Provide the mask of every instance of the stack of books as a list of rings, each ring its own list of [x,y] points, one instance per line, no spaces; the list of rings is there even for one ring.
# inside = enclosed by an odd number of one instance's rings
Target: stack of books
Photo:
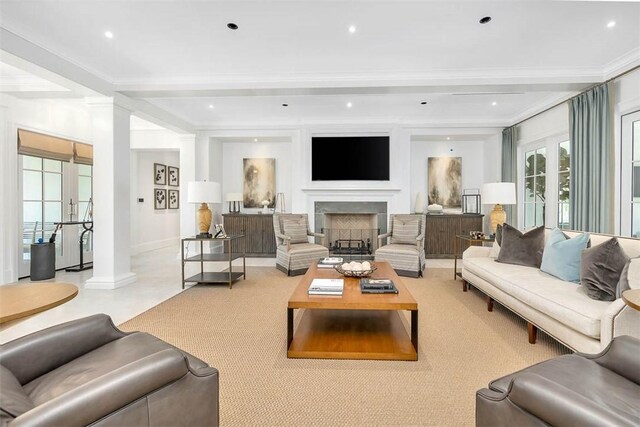
[[[309,295],[325,295],[342,296],[343,292],[344,283],[344,279],[321,279],[317,278],[312,281],[309,287],[308,292]]]
[[[341,257],[324,257],[326,258],[321,258],[318,263],[318,268],[328,268],[333,269],[335,266],[343,263],[343,258]]]
[[[374,279],[364,278],[360,280],[361,293],[393,293],[397,295],[398,291],[394,284],[392,280],[388,279]]]

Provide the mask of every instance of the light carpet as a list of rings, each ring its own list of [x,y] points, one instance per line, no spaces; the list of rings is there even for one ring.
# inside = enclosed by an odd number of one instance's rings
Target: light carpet
[[[401,278],[419,303],[419,360],[415,362],[290,359],[286,357],[286,307],[288,298],[301,277],[288,277],[274,268],[247,268],[248,280],[236,282],[231,290],[225,286],[193,287],[120,326],[127,331],[138,330],[148,332],[202,359],[220,371],[220,392],[221,426],[301,426],[320,425],[335,426],[358,425],[414,426],[421,425],[456,426],[474,424],[475,392],[496,378],[569,351],[543,333],[539,333],[537,345],[528,345],[526,323],[497,304],[492,312],[487,311],[484,296],[477,291],[462,293],[461,282],[452,280],[452,269],[430,269],[422,279]]]

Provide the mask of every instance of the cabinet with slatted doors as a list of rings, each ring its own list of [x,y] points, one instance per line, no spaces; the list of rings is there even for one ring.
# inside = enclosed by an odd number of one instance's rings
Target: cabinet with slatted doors
[[[245,245],[246,255],[252,257],[275,257],[276,249],[275,237],[273,227],[273,216],[270,214],[223,214],[223,223],[227,234],[242,234],[246,237],[241,241],[232,242],[231,247],[232,252],[243,252],[243,248],[237,245]]]
[[[454,258],[455,254],[455,236],[460,234],[467,235],[471,231],[483,231],[483,215],[479,214],[443,214],[441,215],[426,215],[425,246],[425,254],[427,258]],[[467,248],[460,248],[462,251]]]

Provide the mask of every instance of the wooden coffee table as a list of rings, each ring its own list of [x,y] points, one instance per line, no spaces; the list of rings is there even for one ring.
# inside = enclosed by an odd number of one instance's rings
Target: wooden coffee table
[[[406,360],[418,360],[418,304],[395,272],[387,262],[375,262],[377,269],[371,278],[387,278],[393,280],[399,294],[361,294],[358,278],[345,278],[343,296],[311,296],[307,293],[309,285],[314,278],[342,278],[343,276],[333,269],[318,269],[316,264],[311,266],[301,280],[288,301],[287,314],[287,357],[292,358]],[[400,310],[411,310],[410,335],[408,334],[401,316]],[[294,309],[305,309],[299,324],[294,334]]]

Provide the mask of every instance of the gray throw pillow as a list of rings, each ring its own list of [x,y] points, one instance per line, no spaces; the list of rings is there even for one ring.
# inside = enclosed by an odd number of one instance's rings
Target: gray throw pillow
[[[629,258],[619,244],[618,240],[614,237],[599,245],[586,249],[582,252],[581,263],[581,285],[585,287],[587,295],[592,299],[606,301],[612,301],[616,299],[616,289],[623,269]]]
[[[505,223],[502,228],[502,232],[500,248],[500,252],[496,261],[503,263],[527,266],[539,268],[542,261],[542,255],[544,250],[545,234],[544,226],[535,228],[524,234],[517,229]]]
[[[498,224],[496,228],[495,241],[499,244],[497,245],[501,246],[502,238],[502,230],[503,226],[502,224]]]
[[[17,417],[30,410],[35,407],[32,401],[24,391],[20,383],[8,369],[1,365],[0,366],[0,409],[12,417]]]

